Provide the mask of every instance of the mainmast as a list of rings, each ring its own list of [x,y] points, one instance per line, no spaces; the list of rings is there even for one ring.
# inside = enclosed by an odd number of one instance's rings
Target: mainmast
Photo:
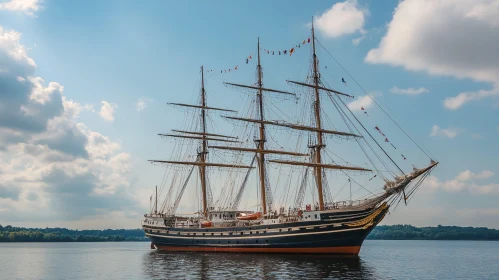
[[[321,151],[324,146],[323,141],[323,134],[320,130],[322,129],[321,124],[321,110],[320,106],[319,83],[319,76],[317,64],[317,59],[315,47],[315,38],[313,22],[313,17],[312,20],[312,37],[313,59],[313,73],[315,97],[314,108],[315,120],[316,128],[318,129],[317,134],[317,141],[316,145],[312,147],[313,151],[312,155],[315,163],[320,165],[315,168],[315,177],[318,191],[319,201],[319,206],[320,210],[324,210],[323,188],[322,173],[322,167],[320,167],[321,161]]]
[[[201,115],[202,137],[202,141],[201,150],[199,156],[200,162],[204,164],[206,161],[207,154],[206,119],[206,113],[205,108],[201,108]],[[207,166],[203,165],[199,167],[201,182],[202,196],[203,204],[203,215],[207,218],[208,205],[207,201],[206,174],[206,167]],[[201,90],[201,101],[202,107],[206,107],[206,95],[204,85],[204,69],[201,65],[201,81],[202,85]]]
[[[257,144],[257,148],[263,152],[260,152],[258,157],[260,184],[261,201],[263,214],[267,214],[266,195],[266,189],[265,182],[266,184],[265,161],[265,152],[264,154],[266,138],[265,140],[265,125],[263,121],[264,120],[263,99],[262,89],[263,85],[262,80],[262,71],[260,61],[260,50],[259,37],[258,39],[258,63],[257,67],[258,75],[258,84],[257,103],[259,114],[260,121],[259,130],[259,139],[256,139]]]

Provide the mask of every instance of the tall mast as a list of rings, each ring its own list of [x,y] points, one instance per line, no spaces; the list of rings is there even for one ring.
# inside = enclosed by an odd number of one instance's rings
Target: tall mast
[[[157,186],[156,184],[155,191],[155,209],[154,213],[157,214]]]
[[[262,79],[262,71],[260,61],[260,52],[259,37],[258,39],[258,63],[257,67],[258,73],[258,85],[257,104],[259,112],[260,121],[261,121],[259,128],[259,139],[255,141],[257,141],[259,150],[265,150],[264,146],[266,141],[265,136],[265,124],[263,123],[264,117],[263,105],[263,101],[262,86],[263,88]],[[258,157],[259,163],[260,184],[261,202],[262,206],[263,214],[267,213],[265,180],[266,176],[265,171],[265,152],[260,152]]]
[[[315,96],[314,110],[316,127],[318,129],[317,134],[317,144],[313,147],[314,151],[313,155],[316,163],[321,165],[321,149],[324,147],[323,142],[323,134],[320,130],[322,129],[321,124],[320,106],[319,83],[319,76],[317,64],[317,59],[315,47],[315,38],[313,22],[313,16],[312,19],[312,36],[313,58],[313,73]],[[318,190],[319,200],[319,204],[320,210],[324,210],[323,190],[322,173],[322,167],[318,166],[315,169],[315,177]]]
[[[206,125],[206,113],[205,108],[201,108],[201,118],[202,134],[203,132],[202,139],[202,145],[199,158],[201,163],[206,163],[207,148]],[[207,206],[206,175],[206,165],[199,166],[201,182],[202,195],[203,205],[203,215],[207,218],[208,204]],[[201,97],[202,107],[206,107],[206,97],[204,85],[204,69],[201,65],[201,81],[202,85],[201,92]]]

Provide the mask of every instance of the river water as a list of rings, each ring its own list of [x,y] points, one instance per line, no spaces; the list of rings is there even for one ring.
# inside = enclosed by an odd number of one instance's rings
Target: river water
[[[499,242],[475,241],[382,241],[366,240],[358,258],[342,258],[326,256],[304,255],[274,255],[207,253],[161,253],[149,249],[149,242],[89,243],[0,243],[0,279],[173,279],[499,279]]]

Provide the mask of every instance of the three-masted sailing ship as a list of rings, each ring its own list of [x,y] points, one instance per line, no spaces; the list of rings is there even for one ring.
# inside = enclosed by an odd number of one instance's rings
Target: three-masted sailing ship
[[[389,154],[355,115],[343,100],[352,96],[338,90],[331,89],[321,77],[316,49],[316,39],[312,25],[311,62],[310,75],[306,81],[287,81],[291,85],[304,88],[311,97],[310,108],[310,125],[266,119],[264,94],[295,95],[291,92],[264,87],[262,69],[260,62],[260,42],[258,41],[256,83],[252,85],[224,83],[229,86],[245,90],[255,95],[253,117],[223,116],[233,122],[240,122],[252,127],[255,132],[252,146],[244,145],[237,136],[208,132],[207,112],[236,113],[232,110],[209,106],[206,97],[204,70],[201,66],[201,87],[200,102],[196,104],[170,103],[172,105],[197,111],[200,121],[193,130],[175,130],[170,134],[159,134],[165,137],[184,139],[198,148],[187,150],[188,155],[181,160],[151,160],[151,162],[181,167],[169,171],[173,181],[159,210],[157,190],[153,210],[144,216],[142,223],[146,236],[150,238],[152,248],[167,251],[278,253],[313,253],[357,255],[365,238],[376,225],[382,221],[392,205],[408,200],[438,163],[431,158],[427,166],[404,172]],[[349,185],[354,180],[349,173],[368,173],[370,178],[381,179],[382,191],[367,198],[353,201],[350,186],[350,199],[345,201],[334,201],[327,186],[326,172],[340,172],[348,177]],[[296,182],[296,197],[288,207],[280,204],[278,210],[272,195],[268,168],[269,164],[290,166],[293,171],[300,170],[300,180]],[[358,143],[373,168],[327,162],[325,157],[326,137],[339,137],[343,139],[352,139]],[[233,192],[222,202],[214,202],[209,180],[209,168],[239,170],[242,180],[238,186],[232,186]],[[267,144],[268,128],[278,127],[307,134],[309,140],[306,148],[301,151],[269,148]],[[189,181],[197,171],[200,184],[202,208],[192,215],[176,213]],[[327,129],[323,124],[321,96],[327,96],[331,101],[350,131],[346,132]],[[247,188],[248,178],[253,169],[258,170],[257,190],[259,201],[256,210],[240,209],[241,201]],[[209,151],[218,151],[249,155],[251,159],[245,163],[242,156],[236,157],[236,162],[215,162],[208,158]],[[309,179],[314,182],[317,202],[304,205],[306,186]],[[372,153],[368,153],[367,148],[372,148]]]

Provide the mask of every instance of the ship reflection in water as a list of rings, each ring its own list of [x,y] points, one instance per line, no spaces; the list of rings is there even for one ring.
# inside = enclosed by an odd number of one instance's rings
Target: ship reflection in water
[[[360,257],[340,257],[309,255],[285,255],[235,254],[213,253],[208,254],[198,253],[168,253],[153,251],[144,255],[143,264],[144,274],[154,279],[379,279],[374,268],[368,265]]]

